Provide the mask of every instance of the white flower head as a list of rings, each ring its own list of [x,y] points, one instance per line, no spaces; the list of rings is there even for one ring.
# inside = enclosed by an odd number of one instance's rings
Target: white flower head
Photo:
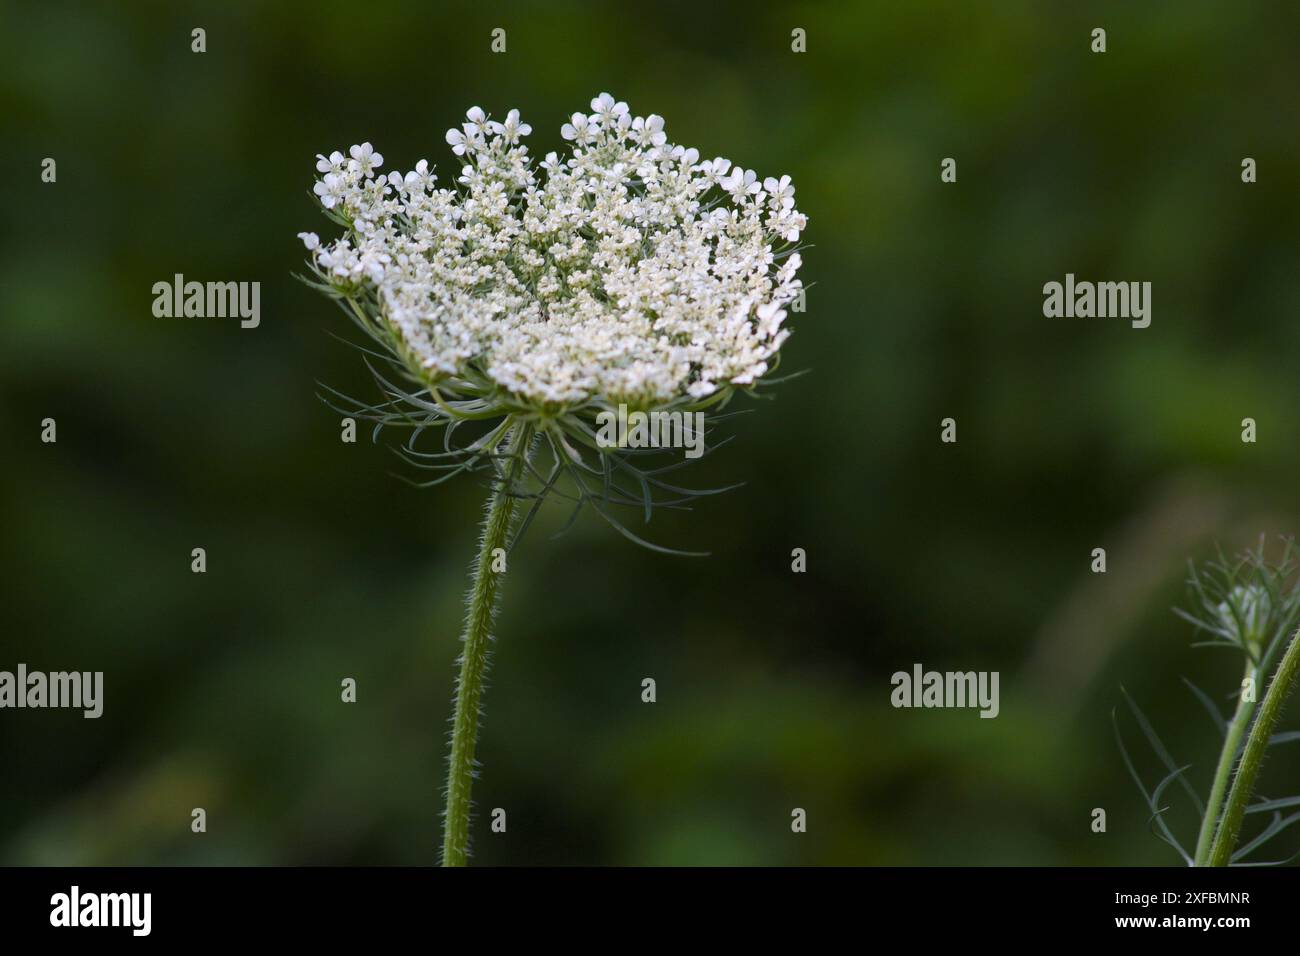
[[[341,214],[348,231],[333,242],[302,233],[322,281],[354,302],[366,321],[418,381],[450,400],[576,416],[623,401],[641,408],[696,405],[760,383],[779,358],[789,307],[802,293],[799,255],[780,253],[799,240],[807,219],[794,207],[794,186],[788,176],[766,179],[723,158],[701,161],[697,149],[668,143],[662,116],[632,117],[625,103],[604,92],[591,101],[592,114],[574,112],[559,130],[569,147],[536,163],[519,140],[533,131],[513,109],[498,123],[476,106],[445,139],[464,165],[452,189],[439,188],[426,160],[408,173],[374,177],[383,159],[368,143],[318,158],[315,191],[324,207]]]

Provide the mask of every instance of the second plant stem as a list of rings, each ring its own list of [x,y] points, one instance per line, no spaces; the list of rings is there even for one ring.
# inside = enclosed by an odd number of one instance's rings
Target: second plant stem
[[[1261,703],[1242,752],[1209,857],[1208,863],[1212,866],[1226,866],[1230,864],[1238,839],[1242,823],[1264,755],[1286,699],[1300,674],[1300,630],[1291,638]]]
[[[443,866],[465,866],[468,859],[469,826],[476,746],[484,680],[491,643],[491,629],[502,573],[494,567],[498,554],[505,555],[517,503],[513,488],[523,476],[533,436],[533,425],[527,422],[516,422],[510,432],[510,443],[503,465],[498,471],[483,523],[479,550],[473,570],[454,705],[451,757],[449,762],[442,862]]]
[[[1195,850],[1194,865],[1199,867],[1207,865],[1228,786],[1241,744],[1255,707],[1255,694],[1245,692],[1247,681],[1253,681],[1252,687],[1258,687],[1259,673],[1256,663],[1248,657],[1242,683],[1243,687],[1234,716],[1227,726],[1223,745],[1207,802]]]

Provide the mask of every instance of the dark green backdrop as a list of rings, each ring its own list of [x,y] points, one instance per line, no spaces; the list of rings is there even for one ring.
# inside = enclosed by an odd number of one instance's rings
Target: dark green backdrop
[[[794,316],[783,369],[812,369],[735,423],[736,441],[692,471],[695,482],[749,481],[686,516],[656,516],[650,531],[667,545],[713,550],[703,561],[639,551],[591,516],[554,541],[564,510],[546,511],[511,563],[480,750],[479,806],[508,808],[509,833],[477,838],[480,863],[1169,864],[1114,748],[1108,713],[1128,686],[1204,788],[1218,741],[1180,675],[1226,696],[1240,666],[1231,654],[1187,648],[1193,634],[1173,616],[1187,559],[1297,528],[1297,264],[1300,12],[1284,3],[939,3],[623,4],[318,2],[313,4],[11,3],[0,17],[0,132],[5,226],[0,233],[0,666],[105,671],[105,715],[0,711],[0,861],[11,863],[425,863],[433,861],[460,604],[484,491],[472,479],[420,493],[389,477],[398,462],[382,445],[339,443],[337,418],[315,399],[316,381],[371,395],[357,354],[330,338],[341,314],[291,277],[303,261],[296,231],[329,229],[309,196],[315,154],[368,139],[402,170],[421,157],[456,170],[442,133],[471,105],[524,112],[535,154],[559,147],[558,124],[603,89],[665,119],[671,139],[795,181],[808,226],[808,313]],[[1002,715],[891,709],[889,675],[913,665],[1002,672]],[[1041,286],[1064,276],[1153,282],[1153,324],[1043,318]],[[151,285],[178,272],[194,279],[262,282],[262,324],[153,318]],[[1281,751],[1266,768],[1266,789],[1295,792],[1300,754]],[[1092,548],[1108,548],[1109,573],[1089,574]],[[939,420],[957,418],[959,443],[939,443]],[[344,676],[358,679],[359,703],[338,702]],[[1089,52],[1092,27],[1108,29],[1108,53]],[[808,810],[808,833],[790,833],[791,807]],[[958,183],[939,183],[944,156],[958,159]],[[1242,157],[1258,160],[1259,183],[1240,182]],[[642,677],[657,678],[658,703],[640,703]],[[194,546],[208,549],[207,575],[189,571]],[[58,419],[58,444],[39,442],[44,417]],[[194,806],[208,809],[208,833],[189,832]],[[790,573],[791,548],[807,549],[808,573]],[[1090,833],[1092,808],[1108,810],[1108,833]],[[194,26],[206,28],[208,53],[189,52]],[[790,52],[792,28],[807,29],[808,53]],[[1258,420],[1259,442],[1240,443],[1245,416]],[[507,28],[507,53],[488,51],[495,26]],[[57,183],[40,182],[42,158],[57,159]]]

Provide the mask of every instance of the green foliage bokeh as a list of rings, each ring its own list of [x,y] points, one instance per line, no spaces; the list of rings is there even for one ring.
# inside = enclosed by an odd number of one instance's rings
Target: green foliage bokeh
[[[296,231],[329,229],[309,195],[315,154],[369,139],[395,169],[427,156],[445,181],[458,167],[442,137],[470,105],[523,111],[537,155],[559,145],[558,125],[603,89],[666,119],[670,139],[794,181],[806,214],[808,312],[794,315],[782,371],[812,369],[734,422],[735,441],[682,479],[747,486],[651,524],[656,541],[714,553],[697,561],[640,551],[590,516],[553,541],[565,509],[547,508],[510,564],[480,750],[479,809],[507,808],[508,835],[476,834],[477,863],[1084,864],[1177,862],[1152,835],[1112,739],[1108,714],[1126,685],[1203,786],[1218,743],[1181,675],[1227,698],[1237,662],[1213,650],[1188,650],[1193,634],[1172,615],[1188,558],[1296,529],[1299,167],[1297,7],[1264,2],[1059,5],[967,2],[719,5],[329,3],[301,4],[33,4],[9,11],[0,38],[0,122],[7,228],[0,233],[0,575],[0,666],[105,671],[105,716],[7,710],[0,715],[0,861],[8,863],[428,863],[434,860],[456,639],[484,489],[471,479],[420,493],[389,476],[402,466],[381,444],[344,445],[315,383],[370,395],[359,356],[326,334],[345,331],[341,314],[291,277],[303,260]],[[918,661],[931,669],[1001,671],[1002,715],[891,709],[889,675]],[[1042,317],[1042,284],[1065,276],[1153,282],[1153,326]],[[262,324],[153,318],[151,286],[173,277],[262,282]],[[1278,793],[1300,784],[1300,752],[1280,751],[1265,773]],[[1108,574],[1088,573],[1092,548],[1108,548]],[[208,834],[190,834],[190,808],[208,809]],[[959,443],[939,444],[939,420],[957,419]],[[1089,53],[1091,27],[1108,29],[1108,53]],[[357,678],[358,703],[339,703],[341,678]],[[1242,157],[1259,161],[1259,183],[1240,183]],[[958,159],[958,183],[938,182],[944,156]],[[38,441],[44,417],[58,419],[58,444]],[[790,833],[791,808],[808,810],[808,833]],[[208,573],[189,573],[194,546],[207,548]],[[1257,445],[1239,441],[1245,416],[1260,423]],[[790,52],[791,28],[807,29],[808,53]],[[793,547],[808,550],[808,573],[790,573]],[[58,160],[57,184],[39,182],[45,156]],[[1107,809],[1108,833],[1090,832],[1092,808]],[[207,53],[189,52],[194,26],[207,29]],[[658,703],[640,702],[644,676],[657,679]],[[488,50],[495,26],[507,28],[507,53]]]

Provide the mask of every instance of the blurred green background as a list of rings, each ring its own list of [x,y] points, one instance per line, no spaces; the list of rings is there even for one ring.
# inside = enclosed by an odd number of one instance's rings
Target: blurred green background
[[[374,394],[357,354],[326,334],[344,330],[340,312],[292,278],[304,259],[296,231],[331,231],[310,197],[315,154],[369,139],[400,170],[422,157],[455,171],[443,134],[471,106],[524,112],[535,155],[560,147],[559,124],[603,89],[665,119],[671,140],[795,181],[806,214],[808,313],[793,316],[783,370],[812,369],[734,424],[735,442],[685,473],[696,485],[746,479],[746,487],[650,525],[655,541],[713,554],[693,561],[640,551],[590,515],[554,541],[566,509],[548,508],[511,561],[480,751],[479,809],[507,808],[507,835],[476,825],[476,862],[492,864],[1176,864],[1147,828],[1147,814],[1118,757],[1109,716],[1127,686],[1204,790],[1219,742],[1181,676],[1227,700],[1240,671],[1233,654],[1188,648],[1194,634],[1169,611],[1182,600],[1186,560],[1297,529],[1300,161],[1300,8],[1284,3],[837,3],[621,5],[588,3],[50,4],[6,4],[0,35],[0,121],[5,207],[0,259],[0,668],[104,670],[106,713],[0,711],[0,860],[7,863],[424,864],[435,859],[453,662],[483,490],[473,479],[419,492],[389,476],[400,465],[383,445],[340,443],[338,418],[315,398],[318,380],[359,396]],[[1002,715],[891,709],[889,676],[918,662],[933,670],[999,670]],[[1041,286],[1070,271],[1083,279],[1152,281],[1153,324],[1043,318]],[[261,281],[262,323],[153,318],[151,285],[178,272],[193,280]],[[1271,759],[1262,784],[1271,795],[1300,789],[1300,748]],[[939,420],[957,419],[959,443],[940,444]],[[1108,574],[1088,572],[1093,547],[1108,549]],[[939,161],[957,158],[958,183],[940,184]],[[190,833],[190,808],[208,810],[208,833]],[[1108,29],[1108,53],[1089,52],[1092,27]],[[1150,783],[1162,775],[1128,726]],[[358,703],[339,702],[341,678],[358,680]],[[1242,157],[1258,160],[1259,183],[1240,182]],[[807,809],[808,833],[790,833],[791,808]],[[39,442],[44,417],[57,418],[58,444]],[[1258,420],[1258,444],[1239,441],[1245,416]],[[1090,832],[1092,808],[1108,810],[1108,833]],[[808,550],[808,573],[790,572],[793,547]],[[658,703],[640,702],[644,676],[658,680]],[[191,28],[207,30],[207,53],[190,53]],[[207,548],[207,574],[189,572],[195,546]],[[42,158],[57,159],[57,184],[40,182]],[[792,28],[807,30],[807,54],[790,52]],[[488,51],[496,26],[507,29],[507,53]]]

